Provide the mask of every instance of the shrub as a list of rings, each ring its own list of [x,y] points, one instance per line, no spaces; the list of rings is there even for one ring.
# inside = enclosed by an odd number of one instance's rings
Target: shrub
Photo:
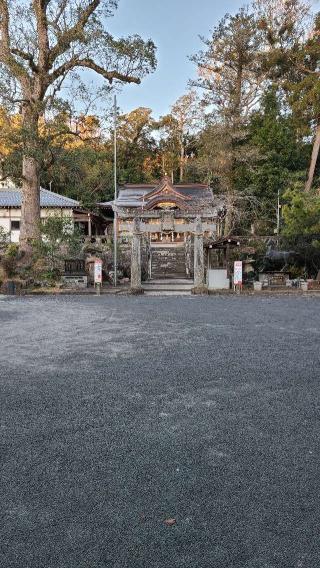
[[[9,233],[6,232],[4,228],[0,226],[0,252],[4,252],[6,249],[10,242]]]
[[[19,253],[19,246],[15,243],[8,243],[1,257],[1,265],[6,276],[10,278],[15,275]]]
[[[74,226],[71,218],[56,214],[45,219],[41,224],[41,238],[33,243],[34,259],[34,266],[42,265],[42,276],[47,279],[54,280],[60,275],[62,266],[63,258],[77,256],[81,251],[81,241],[80,234]]]

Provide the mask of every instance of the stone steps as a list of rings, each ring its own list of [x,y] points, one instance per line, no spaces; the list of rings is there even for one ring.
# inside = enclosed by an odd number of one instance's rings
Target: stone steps
[[[178,247],[158,247],[151,250],[151,274],[152,278],[169,278],[178,277],[182,278],[186,276],[185,255],[185,248],[180,246]]]
[[[168,291],[190,291],[193,287],[193,283],[191,284],[154,284],[150,283],[148,284],[143,284],[143,287],[145,291],[149,290]]]
[[[192,292],[188,291],[177,291],[173,290],[167,291],[149,290],[144,292],[144,295],[149,296],[190,296]]]
[[[191,279],[185,278],[181,278],[177,276],[172,276],[172,278],[163,278],[155,279],[153,278],[144,282],[143,284],[146,285],[152,284],[153,285],[170,285],[168,286],[175,285],[189,285],[193,286],[193,280]]]
[[[142,286],[146,295],[190,295],[194,284],[192,280],[175,278],[171,280],[169,279],[157,279],[144,282]]]

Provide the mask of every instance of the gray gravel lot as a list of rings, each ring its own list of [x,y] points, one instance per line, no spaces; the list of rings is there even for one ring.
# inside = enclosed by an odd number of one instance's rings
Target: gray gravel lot
[[[319,420],[320,298],[290,297],[99,297],[0,298],[1,418],[0,567],[25,568],[320,568],[319,510]],[[163,521],[175,517],[176,525],[169,527]]]

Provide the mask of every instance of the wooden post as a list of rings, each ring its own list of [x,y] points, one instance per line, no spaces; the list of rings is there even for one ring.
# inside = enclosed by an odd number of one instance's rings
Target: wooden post
[[[227,277],[228,277],[232,276],[230,274],[229,255],[229,243],[227,243],[226,248],[226,265],[227,273]]]

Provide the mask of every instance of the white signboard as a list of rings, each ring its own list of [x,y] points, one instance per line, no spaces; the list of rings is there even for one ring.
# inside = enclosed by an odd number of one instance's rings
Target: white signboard
[[[234,285],[242,285],[242,261],[235,261],[234,264]]]
[[[97,284],[102,284],[102,260],[98,259],[96,259],[94,265],[94,283]]]

